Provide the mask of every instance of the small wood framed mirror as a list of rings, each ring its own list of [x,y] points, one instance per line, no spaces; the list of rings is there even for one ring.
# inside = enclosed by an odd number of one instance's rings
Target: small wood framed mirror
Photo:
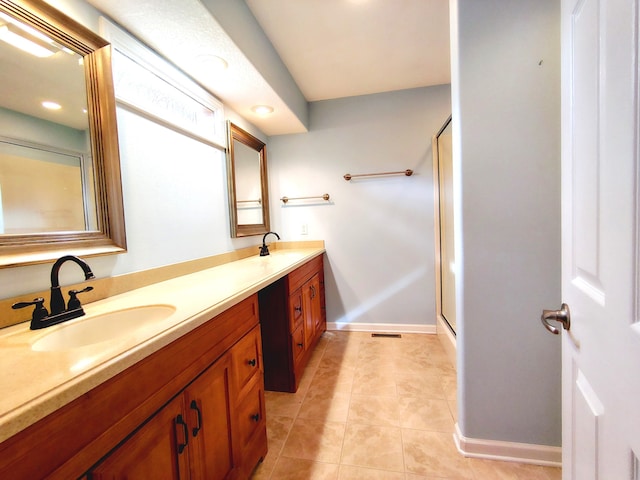
[[[265,143],[231,122],[228,122],[228,138],[227,163],[231,232],[231,237],[242,237],[267,233],[270,229],[266,147]]]

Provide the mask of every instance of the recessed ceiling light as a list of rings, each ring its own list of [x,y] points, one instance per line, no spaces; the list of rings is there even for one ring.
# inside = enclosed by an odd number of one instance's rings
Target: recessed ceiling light
[[[42,104],[43,107],[52,110],[57,110],[61,109],[61,105],[55,102],[51,101],[43,101]]]
[[[274,109],[273,107],[266,105],[256,105],[251,108],[253,112],[259,115],[267,115],[273,113]]]
[[[40,39],[21,30],[12,24],[0,25],[0,40],[1,40],[19,49],[38,57],[43,58],[51,56],[55,54],[57,49]]]
[[[196,57],[198,61],[204,69],[213,72],[222,72],[228,68],[228,62],[224,59],[216,55],[204,54]]]

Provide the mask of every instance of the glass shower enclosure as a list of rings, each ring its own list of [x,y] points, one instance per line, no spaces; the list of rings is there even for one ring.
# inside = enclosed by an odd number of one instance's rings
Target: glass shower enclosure
[[[456,299],[455,280],[456,270],[454,246],[454,211],[452,145],[452,120],[450,116],[433,139],[434,171],[434,183],[436,207],[435,211],[436,221],[436,252],[437,314],[450,329],[452,334],[456,335]]]

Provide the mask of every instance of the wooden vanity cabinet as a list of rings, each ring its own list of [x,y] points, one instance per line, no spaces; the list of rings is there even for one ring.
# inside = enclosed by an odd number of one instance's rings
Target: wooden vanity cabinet
[[[266,424],[262,376],[261,329],[257,326],[240,340],[221,358],[188,385],[182,393],[161,410],[94,469],[90,473],[89,478],[98,480],[117,479],[137,479],[162,478],[216,480],[247,479],[255,466],[266,453]]]
[[[293,392],[297,391],[301,377],[312,353],[321,335],[326,329],[326,316],[324,296],[323,256],[318,256],[259,292],[260,319],[262,327],[263,349],[265,368],[264,382],[266,390]]]
[[[234,461],[233,454],[231,419],[234,412],[229,384],[230,374],[230,362],[228,353],[204,372],[177,397],[172,400],[95,468],[90,471],[89,478],[97,480],[118,479],[147,479],[151,478],[224,480],[234,478],[239,462]]]
[[[23,479],[47,478],[52,479],[91,478],[193,478],[245,480],[267,450],[260,333],[257,295],[253,295],[149,356],[0,444],[0,478]]]

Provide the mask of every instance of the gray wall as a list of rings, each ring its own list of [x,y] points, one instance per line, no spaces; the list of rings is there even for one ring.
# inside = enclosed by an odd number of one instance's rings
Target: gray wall
[[[90,153],[90,148],[88,134],[88,130],[79,130],[4,108],[0,108],[0,131],[3,136],[17,140],[37,143],[56,148],[72,150],[76,152]]]
[[[272,226],[286,240],[325,239],[327,252],[327,305],[328,321],[363,326],[382,323],[404,325],[419,329],[435,323],[434,266],[434,218],[431,138],[450,114],[450,86],[432,87],[310,103],[310,131],[305,134],[270,137],[268,144]],[[409,168],[415,171],[412,177],[396,176],[344,181],[343,174],[403,171]],[[285,207],[278,198],[317,195],[330,193],[331,202],[293,202]],[[301,235],[302,225],[307,225],[309,235]]]
[[[459,382],[459,426],[464,437],[558,446],[561,440],[560,339],[545,331],[539,320],[542,308],[559,307],[561,301],[560,266],[559,1],[552,0],[453,0],[453,63],[452,95],[454,126],[454,156],[460,180],[458,217],[460,278],[458,354]]]

